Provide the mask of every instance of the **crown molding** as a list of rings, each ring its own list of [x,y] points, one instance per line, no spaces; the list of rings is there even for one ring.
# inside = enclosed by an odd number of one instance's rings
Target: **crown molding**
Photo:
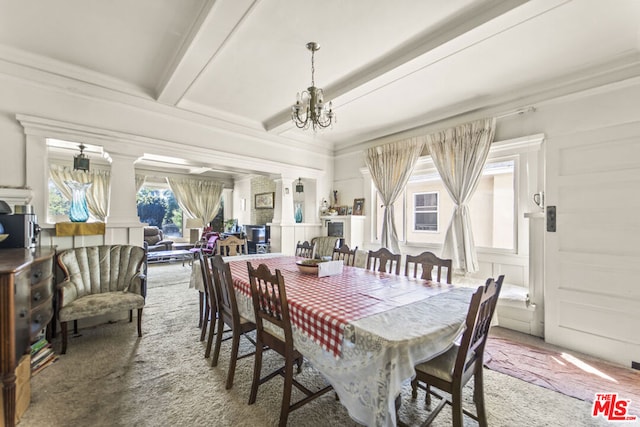
[[[595,65],[538,84],[511,88],[506,95],[484,98],[458,104],[452,107],[433,112],[423,117],[370,133],[367,138],[342,144],[333,154],[336,158],[377,145],[434,132],[447,127],[486,117],[499,116],[506,111],[524,109],[533,105],[540,106],[588,96],[621,87],[637,84],[640,73],[640,52],[630,51]]]

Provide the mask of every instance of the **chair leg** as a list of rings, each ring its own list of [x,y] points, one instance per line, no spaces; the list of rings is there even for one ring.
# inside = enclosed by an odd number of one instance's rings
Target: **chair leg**
[[[142,337],[142,335],[141,322],[143,309],[139,307],[138,311],[137,322],[138,336],[141,337]]]
[[[200,341],[204,341],[206,335],[207,327],[208,323],[209,325],[209,304],[205,302],[204,311],[204,316],[201,322],[201,332]]]
[[[260,381],[262,358],[263,345],[261,340],[259,338],[256,342],[256,350],[254,360],[254,369],[251,390],[248,405],[254,404],[257,396],[257,392]]]
[[[431,406],[431,397],[430,386],[429,384],[425,384],[426,388],[425,404],[429,407]]]
[[[209,333],[205,352],[205,358],[207,358],[210,356],[212,347],[213,339],[213,338],[215,334],[215,325],[212,324],[209,329]]]
[[[213,367],[217,366],[220,350],[222,339],[224,327],[224,320],[220,319],[217,326],[218,327],[216,335],[216,342],[214,350],[214,354],[211,361],[211,366]]]
[[[477,415],[478,419],[478,423],[480,427],[487,427],[487,417],[485,407],[483,387],[483,369],[482,364],[477,369],[474,376],[474,400],[476,407]]]
[[[279,427],[286,427],[290,405],[291,394],[292,390],[293,380],[293,360],[286,360],[284,370],[284,381],[283,396],[281,405],[281,409]]]
[[[417,379],[413,379],[411,380],[412,394],[412,399],[416,399],[417,397],[417,387],[418,381]]]
[[[453,426],[456,427],[463,427],[463,419],[462,396],[462,386],[456,388],[455,387],[451,394],[452,403],[451,401],[452,418]]]
[[[203,322],[204,300],[204,293],[201,291],[199,291],[199,319],[198,328],[202,327]]]
[[[234,377],[239,348],[240,333],[236,331],[233,331],[232,344],[232,348],[231,355],[229,363],[228,373],[226,385],[226,389],[232,389]]]
[[[66,354],[67,345],[68,333],[67,326],[67,322],[60,322],[61,329],[62,335],[62,347],[61,354]]]

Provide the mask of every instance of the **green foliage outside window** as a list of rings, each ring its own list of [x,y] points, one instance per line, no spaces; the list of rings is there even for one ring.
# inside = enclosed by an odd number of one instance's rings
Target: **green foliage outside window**
[[[138,215],[141,221],[147,223],[152,226],[162,227],[164,218],[168,208],[168,204],[165,198],[161,195],[159,191],[142,188],[138,193],[136,197]]]
[[[68,215],[70,207],[70,202],[65,198],[52,181],[49,181],[48,189],[49,191],[49,215],[53,216],[64,215]]]

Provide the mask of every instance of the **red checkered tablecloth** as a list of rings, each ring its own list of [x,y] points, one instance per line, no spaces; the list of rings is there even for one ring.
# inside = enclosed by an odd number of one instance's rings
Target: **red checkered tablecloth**
[[[279,257],[266,259],[235,261],[229,262],[236,288],[246,296],[250,296],[247,262],[251,262],[255,269],[261,263],[266,264],[272,272],[279,269],[284,277],[292,324],[308,335],[325,350],[333,353],[335,357],[340,358],[345,326],[350,322],[354,321],[427,298],[450,289],[450,285],[443,285],[387,274],[373,272],[358,268],[345,266],[342,274],[320,278],[316,276],[299,272],[295,257]]]

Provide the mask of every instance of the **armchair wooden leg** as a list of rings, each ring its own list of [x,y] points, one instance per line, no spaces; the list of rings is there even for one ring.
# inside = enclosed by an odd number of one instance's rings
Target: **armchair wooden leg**
[[[61,354],[66,354],[67,344],[68,333],[67,328],[67,322],[60,322],[62,335],[62,347]]]
[[[138,317],[137,321],[138,335],[140,337],[142,337],[141,322],[143,309],[139,307],[138,312]]]

